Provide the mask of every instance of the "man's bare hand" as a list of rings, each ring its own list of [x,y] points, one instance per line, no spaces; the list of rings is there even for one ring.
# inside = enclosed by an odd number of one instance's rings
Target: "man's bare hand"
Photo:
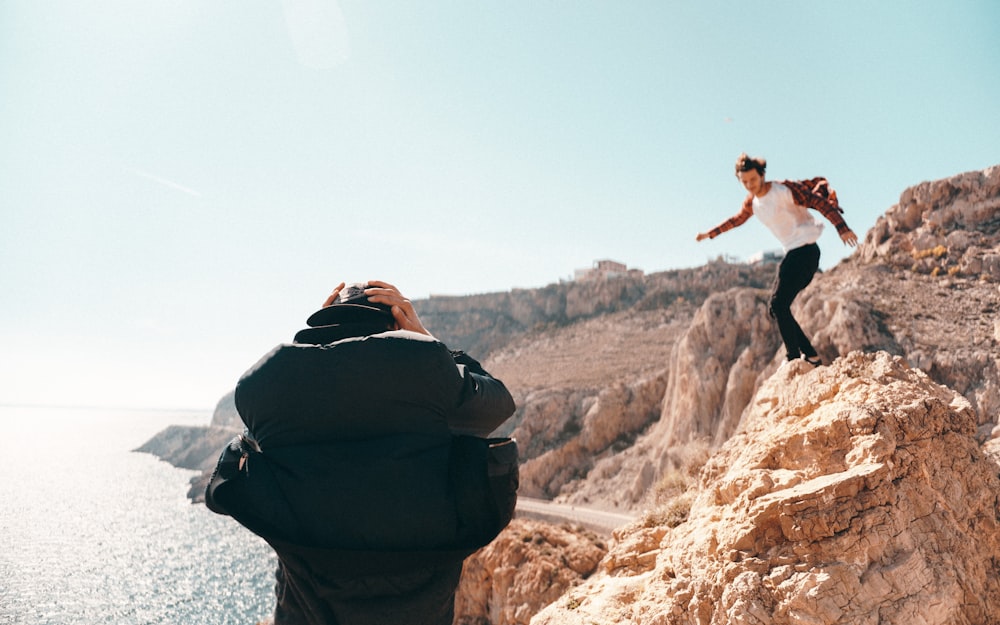
[[[341,282],[332,292],[326,299],[323,304],[323,308],[331,306],[337,298],[342,289],[345,287],[345,283]]]
[[[397,287],[382,281],[369,281],[365,293],[366,297],[372,302],[391,306],[391,310],[398,329],[414,331],[429,336],[433,336],[423,325],[414,308],[411,301],[403,296]]]

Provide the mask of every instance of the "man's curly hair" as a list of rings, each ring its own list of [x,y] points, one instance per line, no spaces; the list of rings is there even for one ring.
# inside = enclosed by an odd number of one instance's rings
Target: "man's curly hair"
[[[750,157],[744,152],[739,155],[735,164],[735,173],[738,178],[740,173],[755,170],[762,176],[765,174],[766,166],[766,160],[761,157]]]

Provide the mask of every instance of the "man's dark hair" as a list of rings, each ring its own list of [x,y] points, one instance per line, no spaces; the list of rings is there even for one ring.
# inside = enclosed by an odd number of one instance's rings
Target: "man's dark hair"
[[[741,153],[738,157],[735,164],[735,172],[738,177],[740,173],[746,172],[752,170],[756,170],[762,177],[765,173],[766,167],[766,159],[759,157],[750,157],[745,153]]]

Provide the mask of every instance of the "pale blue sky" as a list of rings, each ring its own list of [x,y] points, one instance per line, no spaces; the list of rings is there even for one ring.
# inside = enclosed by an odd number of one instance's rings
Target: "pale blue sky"
[[[672,2],[269,0],[7,0],[0,4],[0,312],[0,403],[42,403],[209,409],[262,354],[291,335],[339,280],[385,279],[415,298],[544,286],[607,257],[650,272],[696,265],[724,253],[740,257],[778,246],[754,221],[711,242],[695,243],[695,235],[737,212],[743,193],[731,169],[741,150],[768,158],[770,179],[828,176],[838,191],[849,223],[861,237],[910,184],[1000,164],[1000,2],[984,1]],[[827,268],[848,253],[829,226],[820,242]]]

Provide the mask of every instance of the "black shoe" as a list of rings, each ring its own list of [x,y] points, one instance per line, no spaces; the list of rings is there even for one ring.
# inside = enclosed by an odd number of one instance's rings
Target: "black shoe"
[[[802,359],[811,365],[815,367],[821,366],[823,364],[821,360],[818,356],[808,357],[803,355]]]

